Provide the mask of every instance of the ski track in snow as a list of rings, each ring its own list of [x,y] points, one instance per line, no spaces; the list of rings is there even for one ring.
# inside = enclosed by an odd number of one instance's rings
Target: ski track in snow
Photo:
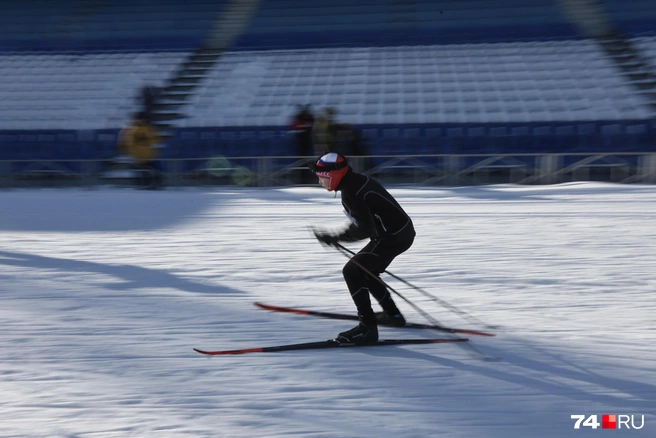
[[[355,311],[340,273],[346,258],[333,249],[320,246],[306,227],[337,228],[346,222],[339,200],[319,188],[195,189],[149,192],[126,189],[72,190],[9,190],[0,192],[0,432],[1,437],[411,437],[501,437],[656,436],[656,303],[656,190],[654,186],[577,183],[552,186],[495,186],[452,188],[390,188],[414,220],[418,235],[414,246],[391,265],[390,271],[488,323],[502,326],[496,338],[470,337],[473,346],[500,362],[482,362],[458,344],[444,344],[211,357],[198,356],[191,348],[230,349],[325,340],[354,323],[261,311],[252,302],[339,312]],[[645,421],[641,430],[575,430],[571,414],[628,414]],[[384,274],[384,280],[446,326],[478,328],[405,285]],[[438,332],[381,328],[381,338],[446,336]],[[399,298],[395,299],[409,321],[423,322],[422,317]],[[355,251],[364,243],[348,244]]]

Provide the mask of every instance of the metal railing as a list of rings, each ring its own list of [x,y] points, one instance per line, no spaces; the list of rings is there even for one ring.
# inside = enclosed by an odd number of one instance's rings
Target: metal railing
[[[613,153],[436,155],[408,155],[400,156],[384,155],[349,157],[349,162],[354,169],[388,183],[430,186],[445,186],[499,184],[552,184],[575,181],[604,181],[620,183],[656,183],[656,152],[650,153]],[[291,156],[257,157],[216,157],[161,160],[155,164],[164,186],[241,186],[264,187],[303,185],[316,185],[316,179],[307,169],[307,163],[312,157]],[[6,160],[0,162],[0,187],[51,187],[113,185],[129,186],[143,184],[143,175],[151,172],[148,168],[118,161],[82,160]]]

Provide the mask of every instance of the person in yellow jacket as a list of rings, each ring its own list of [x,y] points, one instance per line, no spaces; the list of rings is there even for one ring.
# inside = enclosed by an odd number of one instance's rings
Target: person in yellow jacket
[[[135,117],[132,124],[120,131],[118,139],[118,147],[120,152],[134,159],[136,165],[136,169],[141,175],[139,179],[140,183],[145,186],[151,188],[158,187],[160,182],[160,176],[154,162],[157,156],[161,139],[158,134],[156,129],[148,123],[142,113],[138,113]]]
[[[119,149],[122,153],[129,156],[142,163],[149,163],[156,157],[158,149],[157,146],[161,140],[155,128],[145,121],[140,112],[134,119],[132,125],[120,130],[118,143]]]

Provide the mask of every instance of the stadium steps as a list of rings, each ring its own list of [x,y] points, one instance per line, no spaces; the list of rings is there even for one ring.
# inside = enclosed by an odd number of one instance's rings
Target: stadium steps
[[[197,87],[221,56],[221,51],[205,48],[200,48],[190,54],[188,58],[183,62],[180,68],[164,89],[162,94],[155,106],[155,115],[156,125],[164,132],[171,126],[171,122],[184,117],[184,108],[189,98]]]
[[[222,53],[230,44],[235,37],[239,35],[248,24],[252,16],[259,6],[260,0],[232,0],[226,4],[221,16],[201,47],[191,54],[165,89],[161,100],[156,105],[155,117],[157,125],[163,133],[171,127],[173,122],[185,117],[184,108],[199,85],[207,76],[220,58]]]
[[[653,70],[640,51],[631,41],[618,34],[613,34],[608,36],[597,38],[599,45],[615,63],[629,84],[647,99],[652,110],[656,111],[656,74]]]
[[[204,45],[218,50],[226,50],[232,43],[248,26],[253,16],[259,7],[261,0],[234,0],[229,2],[221,15],[220,19],[216,21],[215,25],[206,40]]]

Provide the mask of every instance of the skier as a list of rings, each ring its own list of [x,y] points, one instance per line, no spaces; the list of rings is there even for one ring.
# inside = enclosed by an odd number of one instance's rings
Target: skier
[[[411,219],[389,192],[378,182],[364,175],[354,172],[349,166],[344,156],[334,151],[323,155],[317,161],[310,163],[310,168],[318,178],[320,185],[329,191],[340,191],[343,206],[351,224],[339,233],[331,233],[324,230],[314,230],[315,237],[322,243],[329,246],[339,242],[350,242],[369,238],[370,242],[355,255],[344,267],[342,272],[352,298],[357,308],[360,323],[352,329],[338,334],[336,340],[343,343],[365,343],[378,341],[378,323],[396,326],[405,326],[405,320],[393,300],[388,290],[377,278],[390,264],[399,255],[411,247],[416,234]],[[376,313],[372,310],[369,293],[378,301],[384,311]]]

